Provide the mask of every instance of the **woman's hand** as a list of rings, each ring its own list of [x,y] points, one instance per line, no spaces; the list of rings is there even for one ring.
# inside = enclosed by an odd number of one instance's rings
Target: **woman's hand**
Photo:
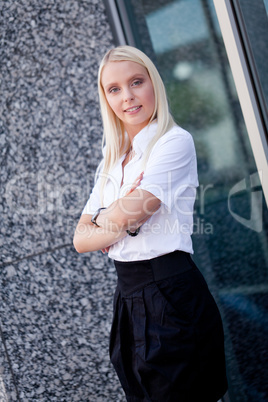
[[[104,255],[107,251],[108,254],[110,247],[111,246],[101,249],[101,251]]]
[[[144,172],[141,172],[137,178],[135,180],[131,186],[131,187],[127,192],[125,195],[128,195],[134,191],[140,184],[143,177]],[[110,246],[102,249],[101,250],[103,254],[104,254],[109,252]]]
[[[143,176],[144,172],[141,172],[140,174],[135,180],[131,186],[130,190],[127,191],[125,195],[128,195],[134,191],[140,184],[143,178]]]

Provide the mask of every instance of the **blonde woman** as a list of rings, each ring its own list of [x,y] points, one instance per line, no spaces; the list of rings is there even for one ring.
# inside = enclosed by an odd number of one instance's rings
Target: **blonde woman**
[[[99,250],[105,251],[114,262],[118,277],[118,283],[114,298],[114,314],[110,340],[110,357],[126,395],[127,401],[192,402],[199,400],[215,402],[225,393],[227,386],[226,381],[222,323],[218,309],[203,277],[190,257],[193,252],[191,239],[194,201],[198,183],[194,143],[190,134],[175,124],[169,112],[165,89],[159,74],[151,60],[142,52],[130,46],[121,46],[111,50],[104,56],[99,69],[99,94],[104,130],[103,142],[104,148],[104,158],[99,168],[95,185],[78,223],[74,237],[74,247],[81,253]]]

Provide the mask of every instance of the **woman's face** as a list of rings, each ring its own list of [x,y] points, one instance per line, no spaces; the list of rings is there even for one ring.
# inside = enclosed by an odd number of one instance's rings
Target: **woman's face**
[[[134,136],[143,128],[148,124],[153,113],[155,105],[155,97],[152,83],[147,71],[146,68],[137,63],[130,61],[119,61],[117,62],[110,62],[103,68],[101,82],[108,102],[110,106],[119,119],[123,122],[125,128],[129,135]]]

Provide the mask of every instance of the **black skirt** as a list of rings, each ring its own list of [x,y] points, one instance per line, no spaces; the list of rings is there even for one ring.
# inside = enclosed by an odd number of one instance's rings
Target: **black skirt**
[[[118,283],[114,298],[114,314],[110,340],[110,357],[126,395],[127,401],[188,402],[195,402],[202,400],[209,402],[216,402],[227,391],[227,384],[225,368],[224,341],[222,323],[219,311],[203,277],[192,260],[189,254],[180,251],[176,251],[150,260],[130,262],[124,262],[114,261],[118,276]]]

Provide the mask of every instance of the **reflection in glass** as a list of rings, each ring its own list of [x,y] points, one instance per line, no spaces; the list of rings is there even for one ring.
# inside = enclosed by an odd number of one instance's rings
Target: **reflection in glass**
[[[161,0],[130,0],[126,2],[134,30],[137,46],[146,52],[155,62],[166,85],[172,113],[179,125],[191,132],[194,138],[197,150],[200,184],[196,206],[195,223],[194,227],[195,259],[205,276],[219,304],[224,322],[226,338],[226,349],[231,401],[240,402],[254,401],[263,402],[268,400],[268,359],[267,355],[268,323],[268,255],[267,232],[268,219],[256,167],[221,36],[212,0],[179,0],[175,1]]]
[[[146,20],[150,34],[154,51],[157,57],[157,63],[165,82],[173,115],[178,123],[193,133],[198,150],[199,160],[199,168],[201,182],[209,177],[209,182],[214,176],[221,177],[222,184],[231,175],[234,181],[248,173],[248,168],[255,172],[254,160],[248,157],[251,153],[241,113],[239,109],[237,97],[233,89],[233,84],[229,68],[226,62],[226,57],[222,50],[218,51],[217,45],[210,40],[213,33],[219,42],[219,29],[214,11],[210,3],[205,12],[200,0],[170,2],[146,14]],[[252,160],[251,166],[247,165]],[[236,164],[238,158],[240,163]]]

